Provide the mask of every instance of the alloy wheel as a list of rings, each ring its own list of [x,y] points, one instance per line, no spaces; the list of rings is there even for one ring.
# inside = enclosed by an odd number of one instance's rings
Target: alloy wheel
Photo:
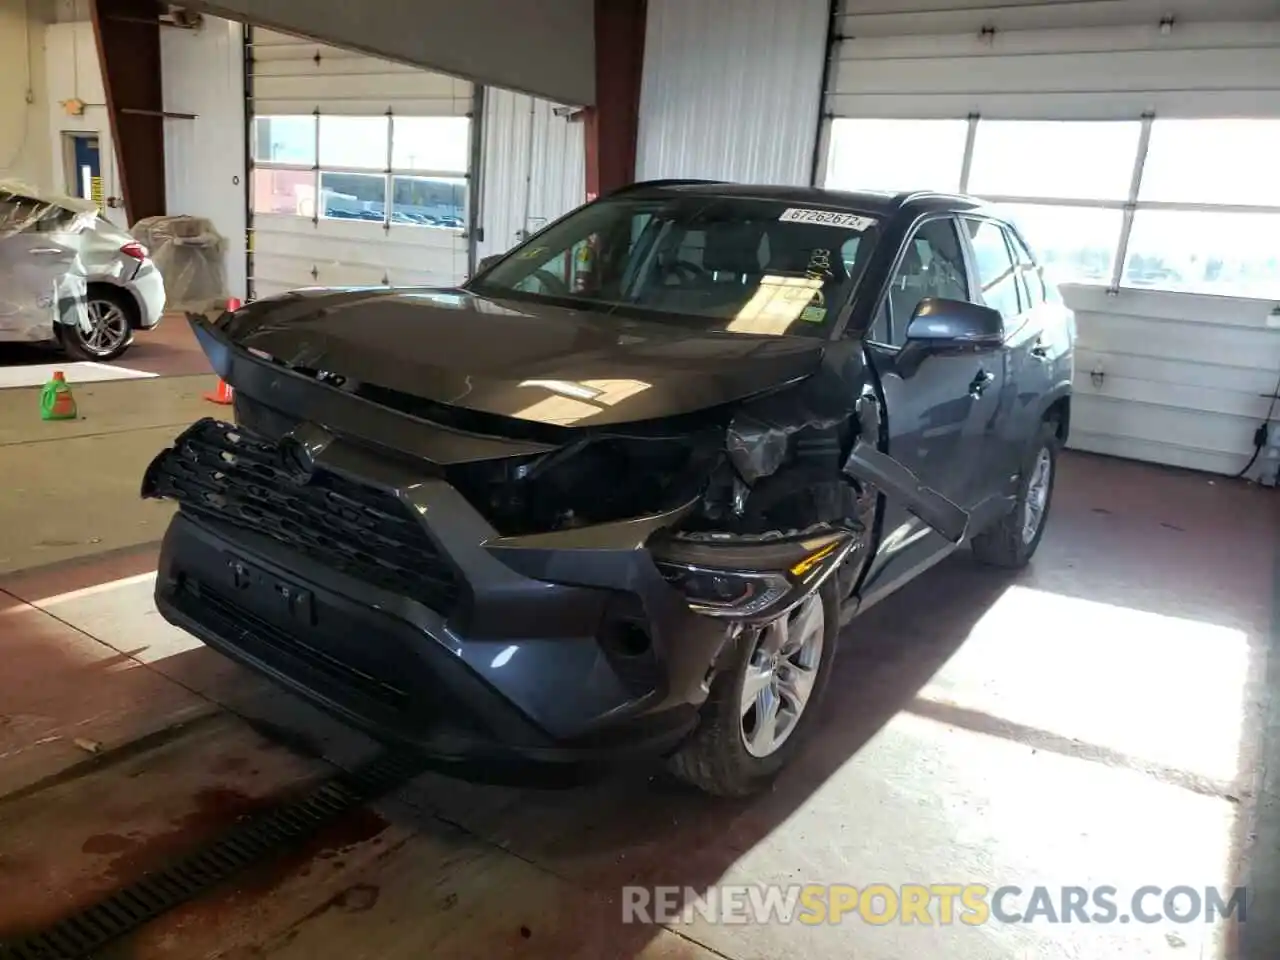
[[[1051,454],[1047,448],[1042,447],[1033,466],[1026,493],[1023,512],[1022,538],[1024,543],[1029,544],[1034,540],[1042,524],[1048,502],[1053,464]]]
[[[761,759],[775,753],[792,734],[812,695],[821,661],[825,630],[824,608],[820,595],[815,592],[788,614],[778,618],[760,631],[748,663],[741,698],[741,728],[744,746],[750,755]]]
[[[80,339],[86,351],[97,356],[108,356],[117,350],[126,340],[129,334],[129,322],[123,310],[116,304],[107,300],[89,300],[86,305],[88,325],[86,330],[82,325],[79,329]]]

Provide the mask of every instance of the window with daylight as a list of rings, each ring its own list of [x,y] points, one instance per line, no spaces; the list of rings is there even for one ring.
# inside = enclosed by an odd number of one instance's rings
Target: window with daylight
[[[916,190],[956,191],[959,187],[968,128],[968,120],[835,119],[831,124],[825,186],[832,189],[901,191]]]
[[[1129,194],[1141,133],[1141,122],[1027,121],[985,121],[976,124],[968,192],[983,197],[1048,198],[1070,200],[1098,200],[1125,201]]]
[[[392,166],[397,171],[419,172],[440,174],[444,173],[466,176],[470,151],[470,120],[465,117],[396,117],[393,122],[392,143]]]
[[[1135,214],[1125,264],[1123,281],[1125,286],[1275,300],[1280,298],[1280,212],[1267,214],[1236,212],[1211,212],[1203,210],[1139,209]]]
[[[470,122],[466,117],[350,116],[322,115],[254,117],[252,138],[251,205],[253,212],[378,223],[391,227],[428,227],[463,230],[466,223]]]
[[[310,168],[316,163],[316,116],[259,116],[254,118],[252,140],[252,154],[254,161],[300,166]]]
[[[880,119],[839,118],[831,121],[825,186],[838,189],[959,189],[966,169],[965,191],[998,203],[1036,254],[1051,297],[1064,282],[1267,299],[1280,298],[1280,184],[1275,158],[1280,147],[1280,118],[1161,119],[1157,117],[1126,120]]]
[[[349,168],[385,171],[388,166],[390,121],[387,116],[371,117],[321,115],[319,119],[319,164],[321,168]]]
[[[1062,283],[1110,284],[1123,223],[1122,209],[1025,204],[999,204],[999,212],[1013,223],[1032,248],[1045,271],[1046,279],[1055,286]]]

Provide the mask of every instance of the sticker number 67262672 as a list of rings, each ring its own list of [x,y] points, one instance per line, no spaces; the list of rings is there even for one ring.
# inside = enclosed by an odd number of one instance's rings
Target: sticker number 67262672
[[[877,222],[875,218],[849,213],[825,210],[798,208],[787,208],[779,217],[779,221],[826,225],[861,232],[872,226]]]

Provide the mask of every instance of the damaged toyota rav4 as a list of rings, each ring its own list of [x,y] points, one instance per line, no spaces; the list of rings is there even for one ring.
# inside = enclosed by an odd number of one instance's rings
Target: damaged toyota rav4
[[[1027,563],[1045,531],[1058,453],[1070,426],[1074,322],[1016,230],[978,200],[930,193],[891,195],[665,180],[634,185],[579,208],[481,269],[462,287],[302,290],[191,323],[216,372],[235,388],[234,423],[200,420],[149,465],[142,494],[180,504],[164,539],[155,599],[163,616],[222,652],[381,738],[445,761],[596,762],[659,753],[678,776],[713,794],[742,795],[764,786],[813,732],[842,624],[965,544],[980,561],[1012,568]]]

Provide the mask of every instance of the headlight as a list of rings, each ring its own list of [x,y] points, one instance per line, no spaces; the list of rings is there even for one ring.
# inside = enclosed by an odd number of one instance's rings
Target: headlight
[[[792,583],[782,574],[710,569],[693,566],[658,562],[658,568],[666,580],[685,594],[692,609],[710,616],[749,618],[772,606],[792,589]]]
[[[826,532],[821,534],[766,541],[738,537],[699,543],[668,540],[649,546],[662,577],[684,594],[691,609],[704,615],[743,620],[770,620],[789,610],[818,588],[861,541],[848,531]]]

